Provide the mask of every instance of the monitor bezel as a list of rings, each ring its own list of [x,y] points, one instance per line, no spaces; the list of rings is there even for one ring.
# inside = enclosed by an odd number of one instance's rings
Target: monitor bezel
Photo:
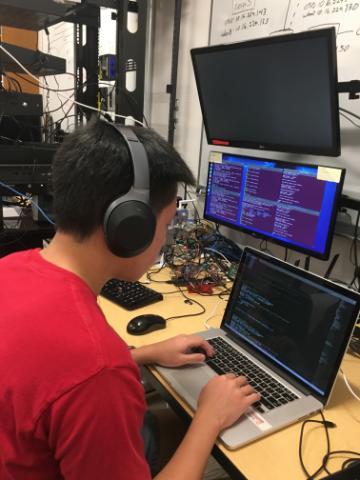
[[[197,89],[200,103],[207,140],[208,145],[235,147],[251,149],[277,151],[312,154],[312,155],[339,156],[341,152],[339,111],[338,86],[336,42],[336,36],[335,27],[315,30],[304,32],[287,34],[239,42],[191,49],[191,55]],[[261,142],[261,139],[257,142],[245,140],[230,139],[214,139],[210,138],[208,120],[204,107],[205,103],[200,83],[198,66],[196,61],[196,57],[204,53],[224,51],[246,48],[258,48],[262,46],[277,43],[286,43],[300,41],[304,39],[318,38],[319,36],[328,40],[328,54],[329,80],[332,135],[332,144],[327,147],[308,146]]]
[[[331,249],[337,215],[339,208],[346,170],[345,168],[340,168],[332,166],[295,162],[291,162],[270,158],[255,157],[218,152],[222,155],[226,155],[252,161],[269,162],[275,163],[280,168],[289,168],[293,169],[299,166],[314,168],[322,167],[329,168],[335,168],[341,171],[340,180],[337,185],[333,206],[333,209],[330,220],[325,248],[323,253],[303,247],[291,244],[285,240],[281,240],[262,233],[256,232],[248,228],[218,219],[206,213],[207,207],[209,200],[208,190],[209,182],[210,168],[212,164],[228,164],[231,162],[208,162],[208,168],[206,189],[203,215],[204,219],[208,220],[216,224],[219,224],[247,234],[253,237],[270,241],[284,247],[321,260],[328,260]]]

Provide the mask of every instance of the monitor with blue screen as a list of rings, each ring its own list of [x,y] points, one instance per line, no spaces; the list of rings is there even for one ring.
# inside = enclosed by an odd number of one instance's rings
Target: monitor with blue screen
[[[335,221],[345,174],[344,169],[311,165],[229,154],[219,153],[222,162],[209,162],[204,218],[272,241],[320,259],[327,259],[329,256]]]

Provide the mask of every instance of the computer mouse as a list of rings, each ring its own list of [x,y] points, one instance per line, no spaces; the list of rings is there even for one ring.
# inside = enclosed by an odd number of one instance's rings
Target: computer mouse
[[[166,327],[166,320],[159,315],[153,314],[144,314],[133,318],[127,325],[127,333],[134,335],[141,335],[149,333],[156,330],[162,329]]]

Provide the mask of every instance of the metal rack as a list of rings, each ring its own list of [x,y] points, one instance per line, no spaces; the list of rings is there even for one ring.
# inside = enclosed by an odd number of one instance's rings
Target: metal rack
[[[98,81],[97,61],[98,57],[98,31],[100,24],[100,4],[105,3],[114,6],[114,0],[105,0],[101,2],[93,0],[88,1],[82,0],[81,4],[60,4],[50,0],[15,0],[0,0],[0,16],[2,25],[28,29],[38,31],[63,21],[73,23],[75,27],[75,69],[76,73],[75,86],[75,100],[96,107],[97,103]],[[76,108],[77,122],[81,123],[83,119],[83,110]],[[87,81],[84,88],[84,70],[86,74]],[[86,34],[86,43],[82,42]]]

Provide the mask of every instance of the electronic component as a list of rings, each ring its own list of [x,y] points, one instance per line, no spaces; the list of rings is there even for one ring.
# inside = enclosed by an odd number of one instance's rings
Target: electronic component
[[[99,58],[100,80],[111,81],[116,80],[117,76],[117,68],[116,55],[112,54],[106,54],[99,56]]]
[[[0,145],[0,177],[3,182],[11,185],[15,185],[21,189],[23,185],[28,193],[42,193],[47,189],[51,182],[51,167],[53,157],[58,147],[58,144],[32,143],[18,143],[14,145]],[[3,190],[3,195],[8,195],[8,190],[0,188],[0,194]]]
[[[335,28],[324,28],[310,31],[273,36],[242,42],[193,49],[191,52],[208,143],[215,145],[228,146],[336,156],[340,155],[340,136],[337,81],[336,37]]]
[[[113,87],[100,87],[99,90],[99,97],[100,105],[101,109],[106,111],[109,112],[115,112],[116,106],[116,93],[115,86]]]
[[[41,116],[43,113],[43,106],[42,95],[25,93],[11,92],[4,91],[0,91],[0,111],[3,115],[8,116],[12,116],[21,115],[19,116],[36,115]]]

